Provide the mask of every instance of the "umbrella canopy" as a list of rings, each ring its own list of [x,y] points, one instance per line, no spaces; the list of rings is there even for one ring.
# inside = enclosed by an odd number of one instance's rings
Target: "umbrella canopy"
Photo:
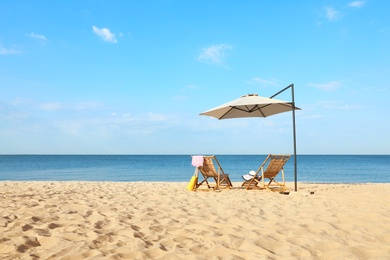
[[[275,94],[269,98],[262,97],[255,94],[249,94],[242,96],[242,97],[219,106],[204,112],[199,115],[211,116],[220,119],[238,118],[253,117],[265,117],[284,112],[292,111],[293,123],[293,137],[294,159],[294,175],[295,191],[297,191],[297,165],[296,142],[295,117],[295,110],[300,110],[300,108],[295,107],[294,96],[294,84],[292,84]],[[272,99],[289,88],[291,88],[292,98],[292,102],[288,102],[280,100]]]
[[[218,119],[240,118],[249,117],[267,117],[272,115],[289,111],[292,111],[293,104],[290,102],[258,96],[257,94],[248,94],[239,98],[209,110],[201,113],[200,115],[212,116]],[[300,108],[295,107],[295,110],[299,110]]]

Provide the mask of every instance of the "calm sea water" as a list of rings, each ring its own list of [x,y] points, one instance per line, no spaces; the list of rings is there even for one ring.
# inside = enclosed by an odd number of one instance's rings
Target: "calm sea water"
[[[191,164],[191,155],[185,155],[0,155],[0,181],[9,180],[26,180],[67,181],[71,180],[82,181],[113,181],[117,182],[128,181],[188,181],[194,172],[194,168]],[[390,155],[297,155],[298,181],[307,182],[336,183],[373,183],[390,182]],[[231,181],[241,181],[241,175],[257,169],[266,157],[266,155],[216,155],[225,172],[230,174]],[[294,181],[293,162],[293,156],[287,163],[285,169],[286,181]]]

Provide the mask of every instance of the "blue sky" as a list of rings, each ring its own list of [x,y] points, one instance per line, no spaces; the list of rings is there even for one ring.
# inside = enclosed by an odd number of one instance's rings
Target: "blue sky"
[[[298,154],[390,154],[389,121],[390,29],[390,2],[381,0],[343,1],[170,1],[1,1],[0,11],[0,154],[249,154],[292,153],[292,125],[291,112],[264,118],[218,120],[198,114],[250,92],[268,97],[294,82],[296,105],[303,109],[296,113]],[[279,95],[278,99],[291,100],[290,91]]]

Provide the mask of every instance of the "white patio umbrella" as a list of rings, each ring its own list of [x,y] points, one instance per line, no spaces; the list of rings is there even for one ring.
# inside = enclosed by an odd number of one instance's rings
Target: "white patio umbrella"
[[[276,114],[285,112],[292,111],[293,119],[293,128],[294,150],[294,173],[295,191],[297,191],[297,179],[296,146],[295,114],[295,110],[300,110],[300,108],[295,107],[294,96],[294,85],[292,84],[282,90],[269,98],[262,97],[255,94],[248,94],[229,102],[201,113],[200,115],[204,115],[214,117],[220,120],[223,119],[237,118],[258,117],[267,117]],[[290,102],[274,99],[272,98],[289,88],[293,89],[292,90],[292,102]]]

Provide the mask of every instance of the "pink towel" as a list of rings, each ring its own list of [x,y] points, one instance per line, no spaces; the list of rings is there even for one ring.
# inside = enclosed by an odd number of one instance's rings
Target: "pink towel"
[[[203,156],[192,156],[192,164],[194,167],[198,167],[203,166]]]

